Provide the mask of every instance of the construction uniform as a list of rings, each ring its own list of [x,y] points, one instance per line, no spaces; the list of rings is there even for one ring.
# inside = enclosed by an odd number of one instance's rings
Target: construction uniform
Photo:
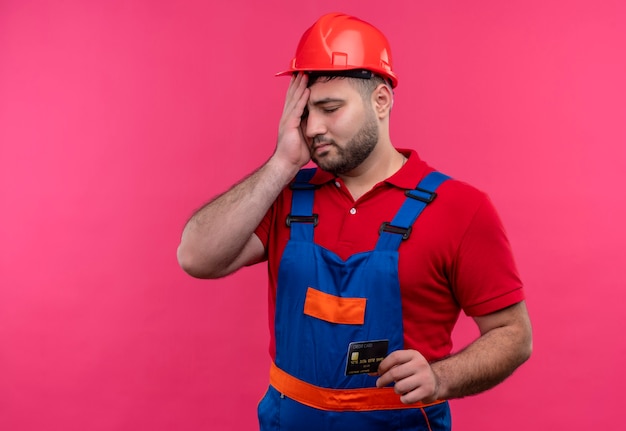
[[[302,170],[292,185],[290,210],[284,221],[290,237],[282,249],[275,277],[275,291],[271,291],[272,359],[269,389],[259,405],[259,419],[262,431],[291,430],[450,430],[450,413],[448,403],[442,400],[429,405],[419,404],[403,405],[392,387],[375,388],[376,376],[360,372],[373,370],[384,355],[396,350],[418,347],[409,345],[405,324],[408,319],[399,269],[399,249],[415,232],[414,226],[419,226],[419,216],[437,201],[437,190],[449,177],[429,170],[412,151],[409,159],[415,171],[417,164],[426,174],[407,193],[393,217],[379,221],[378,238],[373,249],[342,256],[316,243],[314,236],[318,224],[336,221],[314,213],[314,205],[317,186],[310,181],[316,170]],[[511,303],[519,302],[521,288],[521,284],[505,295]],[[437,349],[452,347],[438,342]],[[371,352],[383,346],[384,353]],[[440,354],[426,352],[427,358]],[[499,307],[497,299],[491,307]],[[456,321],[458,310],[450,326]],[[263,236],[263,228],[257,231]]]

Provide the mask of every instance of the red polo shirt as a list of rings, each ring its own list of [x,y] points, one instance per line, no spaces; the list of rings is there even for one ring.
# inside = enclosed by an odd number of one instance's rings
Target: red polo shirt
[[[429,360],[439,359],[450,354],[452,348],[451,333],[461,310],[471,317],[485,315],[522,301],[524,297],[522,286],[503,226],[490,200],[484,193],[461,181],[447,180],[438,188],[436,199],[426,207],[415,223],[410,237],[401,244],[399,250],[399,272],[403,313],[405,348],[418,350]],[[404,191],[415,187],[424,176],[433,170],[413,150],[401,150],[409,159],[398,172],[355,201],[340,179],[319,169],[311,182],[320,186],[316,191],[313,212],[319,215],[319,222],[314,231],[314,242],[345,259],[355,253],[372,250],[378,240],[380,224],[391,221],[405,199]],[[291,204],[291,189],[285,188],[255,232],[266,247],[268,260],[269,284],[269,308],[271,339],[270,354],[274,357],[274,321],[275,299],[279,263],[290,232],[285,223]]]

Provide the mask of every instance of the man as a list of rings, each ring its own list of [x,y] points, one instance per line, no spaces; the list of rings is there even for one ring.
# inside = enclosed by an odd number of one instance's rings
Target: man
[[[258,407],[261,430],[450,430],[450,414],[447,400],[479,393],[501,382],[531,355],[531,330],[521,283],[500,221],[487,196],[472,187],[434,171],[413,151],[394,148],[389,137],[389,118],[397,81],[387,40],[377,29],[359,19],[341,14],[329,14],[320,18],[302,37],[290,69],[280,74],[291,74],[275,150],[264,166],[195,213],[185,227],[177,254],[183,270],[198,278],[220,278],[248,265],[268,260],[272,363],[269,389]],[[451,332],[461,310],[474,318],[481,335],[464,350],[451,356]],[[321,169],[300,169],[311,160]]]

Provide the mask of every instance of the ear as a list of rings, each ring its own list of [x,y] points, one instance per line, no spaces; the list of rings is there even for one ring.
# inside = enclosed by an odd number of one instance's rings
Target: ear
[[[381,83],[376,88],[372,93],[372,105],[379,119],[381,119],[389,115],[390,112],[393,105],[393,93],[391,89],[388,85]]]

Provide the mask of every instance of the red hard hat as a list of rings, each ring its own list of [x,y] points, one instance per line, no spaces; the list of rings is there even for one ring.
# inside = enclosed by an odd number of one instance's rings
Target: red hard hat
[[[286,75],[301,71],[308,71],[336,72],[361,69],[368,70],[387,78],[391,81],[392,87],[396,87],[398,80],[392,69],[392,58],[389,44],[385,36],[376,28],[370,24],[355,17],[339,13],[331,13],[323,16],[310,27],[303,35],[297,47],[296,54],[291,63],[291,68],[276,75],[279,76]]]

